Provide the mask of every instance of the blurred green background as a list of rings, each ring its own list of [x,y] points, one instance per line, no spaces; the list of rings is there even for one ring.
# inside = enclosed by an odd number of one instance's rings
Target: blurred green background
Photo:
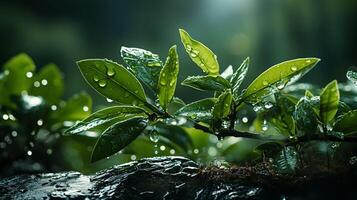
[[[317,68],[308,75],[304,79],[322,86],[332,79],[345,80],[345,73],[348,68],[357,63],[357,37],[356,11],[357,1],[351,0],[283,0],[224,0],[168,1],[164,0],[148,1],[137,0],[123,1],[106,0],[100,1],[79,0],[75,1],[6,0],[0,2],[0,62],[4,63],[10,57],[20,52],[26,52],[35,59],[38,67],[50,62],[56,63],[64,73],[67,88],[66,96],[84,89],[90,92],[94,98],[94,106],[103,103],[104,99],[94,93],[85,83],[75,65],[75,61],[86,58],[109,58],[120,62],[119,51],[121,46],[137,47],[146,49],[159,54],[164,61],[170,45],[178,44],[181,59],[180,80],[190,74],[201,73],[189,59],[179,41],[178,28],[184,28],[195,38],[203,42],[217,54],[222,69],[229,65],[238,66],[245,57],[250,56],[252,62],[246,83],[253,79],[261,72],[272,65],[282,61],[299,57],[320,57],[322,61]],[[198,99],[206,94],[197,92],[193,96],[194,90],[189,89],[184,90],[183,86],[178,86],[178,96],[188,101]]]

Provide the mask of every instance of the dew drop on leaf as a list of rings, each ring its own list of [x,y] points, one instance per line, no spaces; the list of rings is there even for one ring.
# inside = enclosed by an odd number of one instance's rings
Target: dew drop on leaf
[[[95,75],[93,78],[94,81],[97,82],[99,81],[99,77]]]
[[[159,135],[157,131],[158,130],[153,129],[150,133],[149,137],[152,142],[157,143],[159,140]]]
[[[110,78],[111,77],[115,75],[115,72],[113,68],[108,68],[107,70],[107,74]]]
[[[105,87],[107,85],[107,81],[105,80],[99,80],[98,85],[101,87]]]
[[[32,155],[32,151],[28,150],[27,153],[28,156],[31,156]]]
[[[106,98],[106,101],[110,103],[114,101],[112,99]]]
[[[26,75],[27,78],[31,78],[33,75],[33,73],[31,72],[27,72]]]
[[[292,71],[296,71],[297,69],[297,67],[296,66],[292,66],[291,69]]]

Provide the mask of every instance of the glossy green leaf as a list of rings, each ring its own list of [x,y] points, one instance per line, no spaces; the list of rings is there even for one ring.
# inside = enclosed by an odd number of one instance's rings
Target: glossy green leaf
[[[249,63],[249,57],[243,61],[243,62],[237,69],[232,76],[230,80],[230,81],[232,85],[233,90],[233,94],[235,98],[238,98],[240,94],[239,95],[239,90],[240,86],[244,79],[248,71]]]
[[[314,110],[312,105],[310,101],[307,97],[302,97],[297,104],[294,112],[293,116],[296,122],[296,126],[300,135],[310,134],[314,134],[316,132],[318,124],[318,117]]]
[[[125,62],[128,66],[128,68],[137,78],[143,82],[148,86],[154,91],[157,91],[158,87],[158,83],[159,75],[163,65],[158,55],[151,52],[143,49],[135,48],[122,47],[120,53],[121,51],[121,56]]]
[[[353,71],[349,70],[351,71],[349,71],[346,73],[346,77],[355,84],[357,84],[357,72]]]
[[[230,91],[226,91],[219,96],[217,101],[214,106],[212,110],[212,114],[214,118],[219,119],[223,118],[229,115],[230,114],[232,99],[232,95]]]
[[[63,79],[61,73],[56,65],[52,64],[48,64],[36,75],[35,75],[33,79],[33,83],[28,92],[31,95],[38,96],[42,96],[48,103],[53,104],[58,103],[59,100],[63,93],[64,88],[63,83]]]
[[[129,105],[135,105],[142,106],[146,104],[146,96],[143,88],[139,81],[126,69],[121,65],[109,60],[105,59],[88,59],[77,62],[83,76],[90,85],[98,92],[104,96],[117,102]]]
[[[320,95],[320,116],[322,120],[323,123],[326,124],[332,120],[335,116],[337,112],[339,104],[339,100],[340,98],[338,86],[336,79],[335,81],[330,82],[323,90]]]
[[[265,97],[277,91],[282,89],[286,86],[296,81],[305,74],[309,71],[318,63],[320,59],[316,58],[303,58],[291,60],[275,65],[271,67],[260,75],[251,83],[243,94],[242,99],[246,102],[254,104],[260,101]]]
[[[348,112],[337,119],[334,125],[333,131],[334,130],[339,132],[343,132],[345,134],[353,133],[357,132],[357,110],[353,110],[349,112]]]
[[[234,72],[233,73],[233,69],[232,65],[229,65],[221,74],[220,76],[226,79],[226,80],[230,80]]]
[[[199,121],[208,123],[212,118],[212,114],[211,112],[214,105],[217,100],[218,99],[212,98],[206,98],[208,99],[204,99],[188,104],[177,111],[176,111],[174,115],[189,118],[195,121]]]
[[[81,120],[87,117],[91,114],[92,105],[92,101],[90,96],[83,92],[78,94],[77,94],[72,97],[66,101],[63,101],[58,104],[60,105],[55,105],[56,109],[50,113],[50,119],[55,122],[72,121],[74,121]]]
[[[182,83],[182,85],[191,87],[198,90],[205,91],[223,91],[231,87],[229,81],[224,78],[220,76],[214,76],[216,77],[210,76],[193,76],[186,78]]]
[[[165,123],[160,122],[155,124],[154,128],[158,131],[159,135],[160,135],[168,139],[172,142],[176,144],[182,148],[187,151],[188,150],[193,149],[193,143],[191,138],[186,132],[184,129],[178,126],[170,125],[165,124]]]
[[[184,101],[176,97],[173,97],[173,98],[169,104],[168,104],[167,108],[167,112],[171,114],[175,113],[177,111],[186,105]]]
[[[121,121],[138,116],[144,116],[144,112],[146,111],[142,109],[142,108],[130,106],[112,106],[114,107],[109,107],[95,112],[88,117],[83,120],[65,131],[65,134],[70,135],[86,135],[86,131],[93,130],[97,130],[101,131],[111,125],[119,121]]]
[[[92,155],[91,161],[94,162],[112,155],[116,153],[125,147],[138,137],[143,131],[147,125],[147,119],[140,117],[132,118],[125,121],[118,122],[108,128],[103,133],[98,140],[94,148]]]
[[[205,72],[209,75],[219,75],[219,66],[216,55],[207,47],[205,45],[198,41],[193,39],[185,30],[181,29],[179,30],[180,34],[181,40],[186,50],[186,51],[192,60],[198,66]]]
[[[160,73],[159,80],[159,86],[158,98],[161,106],[166,110],[168,104],[172,99],[174,95],[176,87],[178,73],[179,71],[179,62],[176,48],[176,44],[169,49],[169,54],[165,63],[165,64]]]

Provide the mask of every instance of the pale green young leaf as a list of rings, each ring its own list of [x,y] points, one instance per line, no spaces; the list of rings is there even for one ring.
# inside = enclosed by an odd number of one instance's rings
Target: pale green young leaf
[[[216,77],[210,76],[192,76],[187,78],[181,83],[181,84],[185,86],[188,86],[198,90],[205,91],[223,91],[231,87],[229,81],[220,76],[214,76]]]
[[[140,80],[148,86],[154,91],[158,91],[158,83],[159,75],[163,65],[158,55],[146,50],[138,48],[131,48],[122,46],[121,49],[121,56],[127,65],[129,70]]]
[[[219,119],[223,118],[229,115],[230,114],[232,99],[232,95],[230,91],[226,91],[220,95],[212,110],[212,114],[214,118]]]
[[[320,116],[323,123],[326,124],[330,122],[335,116],[337,112],[339,104],[339,100],[340,98],[338,85],[336,80],[335,80],[331,82],[323,89],[323,90],[320,95]]]
[[[172,99],[174,95],[176,87],[178,73],[179,71],[179,64],[178,55],[176,49],[176,44],[169,49],[169,54],[165,63],[165,64],[160,73],[159,80],[159,89],[158,96],[160,104],[165,110]]]
[[[146,96],[143,88],[139,81],[126,69],[121,65],[115,62],[105,59],[89,59],[85,60],[82,60],[77,63],[81,72],[83,76],[90,85],[98,92],[104,96],[108,98],[123,104],[143,106],[147,104],[146,100]]]
[[[273,66],[268,69],[256,78],[248,87],[242,96],[242,98],[245,102],[253,104],[259,102],[267,96],[278,91],[282,89],[286,86],[296,81],[304,75],[314,67],[321,59],[315,58],[301,58],[287,61]]]
[[[199,67],[205,72],[209,75],[213,75],[214,76],[219,75],[219,64],[217,60],[216,56],[210,49],[200,42],[191,38],[191,37],[185,30],[181,29],[179,29],[181,40],[186,50],[186,51],[192,60]]]

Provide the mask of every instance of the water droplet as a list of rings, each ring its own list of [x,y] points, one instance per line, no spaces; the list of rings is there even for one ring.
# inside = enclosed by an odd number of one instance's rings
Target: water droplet
[[[99,81],[99,78],[96,74],[93,79],[96,83],[97,82]]]
[[[162,80],[160,82],[161,85],[165,86],[166,85],[166,81]]]
[[[269,84],[268,81],[264,80],[263,83],[264,86],[267,86]]]
[[[264,131],[264,132],[268,130],[268,125],[266,120],[264,120],[263,123],[262,127],[262,131]]]
[[[186,47],[187,51],[191,51],[192,49],[192,48],[190,44],[186,44]]]
[[[156,151],[155,149],[154,154],[157,155],[158,153],[157,149]]]
[[[113,68],[107,68],[107,74],[110,78],[111,77],[115,75],[115,72]]]
[[[4,75],[9,75],[10,73],[10,71],[9,70],[5,70],[4,73]]]
[[[193,152],[194,154],[198,154],[199,153],[199,149],[194,149]]]
[[[55,105],[51,105],[51,110],[53,111],[57,110],[57,106]]]
[[[85,112],[89,111],[89,107],[87,106],[83,106],[83,108],[82,108],[84,112]]]
[[[217,155],[217,149],[216,148],[211,146],[211,147],[208,148],[208,152],[207,150],[209,156],[213,156],[212,157]]]
[[[150,133],[150,136],[149,137],[152,142],[157,143],[159,140],[159,135],[157,131],[158,130],[153,129]]]
[[[12,131],[11,134],[13,137],[16,137],[18,133],[16,131]]]
[[[31,72],[27,72],[26,75],[27,78],[32,78],[33,77],[33,73]]]
[[[197,57],[197,54],[196,54],[192,52],[191,54],[190,52],[190,56],[194,58]]]
[[[43,124],[43,120],[41,119],[40,118],[37,122],[38,127],[39,126],[42,126]]]
[[[160,148],[161,151],[163,151],[167,148],[163,145],[161,145]]]
[[[162,73],[162,77],[165,77],[166,75],[166,73]]]
[[[112,99],[106,98],[106,101],[110,103],[114,101]]]
[[[50,155],[53,153],[52,149],[47,149],[46,152],[49,156]]]
[[[40,82],[38,81],[36,81],[32,84],[34,84],[34,87],[40,87]]]
[[[133,100],[132,105],[134,106],[138,105],[138,101],[137,100]]]
[[[31,156],[32,155],[32,151],[28,150],[27,153],[28,156]]]
[[[284,89],[285,85],[285,84],[286,83],[282,82],[277,84],[277,88],[280,90]]]
[[[174,155],[176,153],[175,150],[176,149],[171,149],[170,152],[171,155]]]
[[[243,117],[242,120],[243,123],[248,123],[248,118],[247,117]]]
[[[172,80],[169,85],[170,86],[172,87],[174,85],[175,81],[173,80]]]
[[[297,69],[297,67],[296,66],[292,66],[291,69],[292,71],[296,71]]]
[[[306,60],[306,63],[311,63],[311,60]]]
[[[273,106],[274,105],[270,102],[266,102],[264,105],[265,108],[268,109],[272,108]]]
[[[130,156],[130,159],[133,161],[137,159],[136,154],[135,156],[134,154]]]
[[[230,124],[230,121],[226,120],[223,120],[222,123],[222,127],[224,128],[228,128]]]
[[[5,120],[8,120],[9,119],[9,115],[7,114],[3,114],[2,118]]]
[[[199,54],[199,51],[197,50],[192,50],[192,54],[193,53],[197,55]]]
[[[105,80],[99,80],[98,85],[101,87],[105,87],[107,85],[107,81]]]
[[[44,80],[41,80],[41,84],[45,86],[49,83],[48,82],[46,79],[42,79]]]

